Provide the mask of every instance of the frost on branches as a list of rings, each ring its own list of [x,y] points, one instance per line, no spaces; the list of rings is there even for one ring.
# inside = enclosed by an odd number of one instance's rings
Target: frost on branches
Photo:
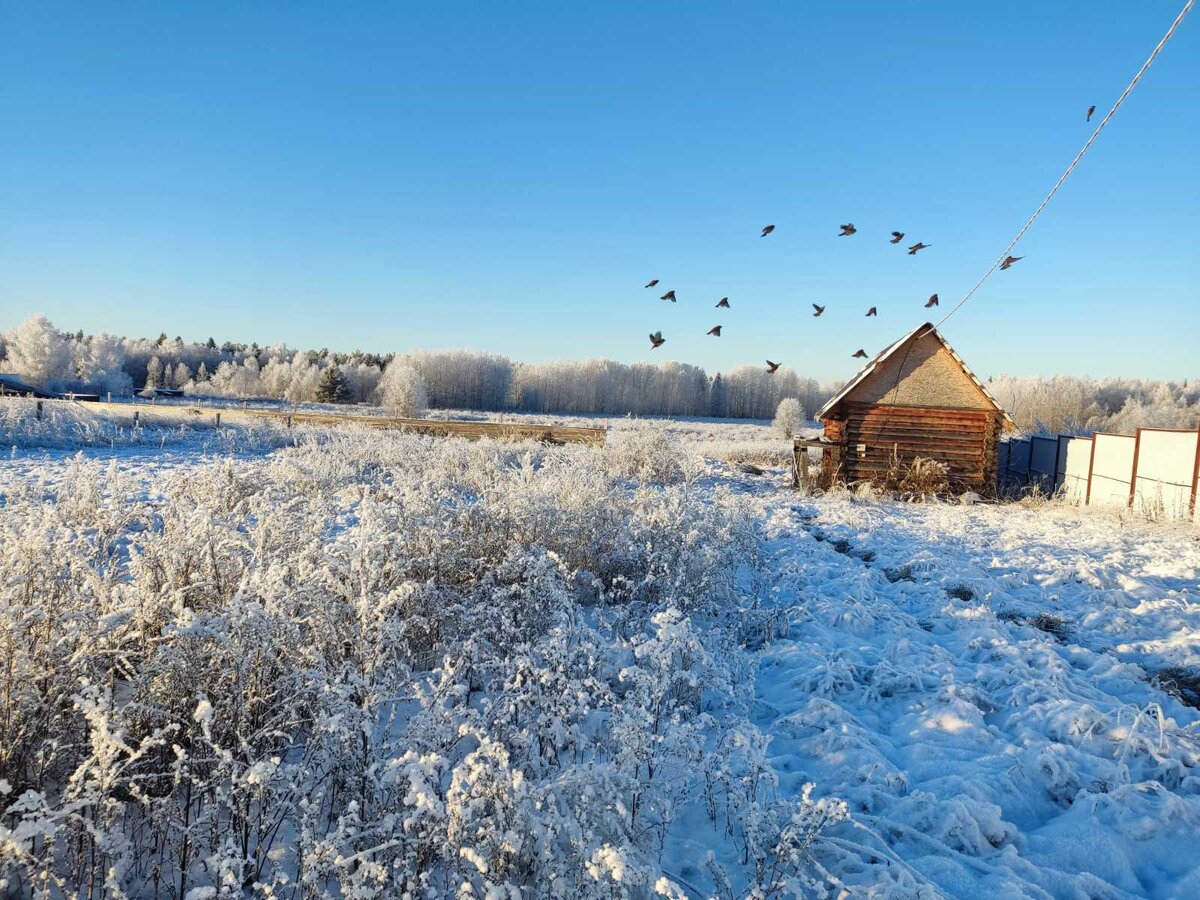
[[[352,897],[594,898],[695,896],[695,878],[720,897],[821,895],[832,883],[814,857],[827,827],[847,817],[840,801],[781,790],[751,716],[753,681],[741,649],[764,621],[752,595],[758,538],[744,501],[720,488],[701,491],[685,454],[648,437],[603,450],[460,442],[394,434],[340,432],[262,457],[221,459],[165,474],[151,497],[115,467],[76,458],[57,482],[13,488],[4,499],[0,546],[0,894],[17,897],[317,898]],[[682,860],[673,849],[699,828],[737,850],[720,858]]]

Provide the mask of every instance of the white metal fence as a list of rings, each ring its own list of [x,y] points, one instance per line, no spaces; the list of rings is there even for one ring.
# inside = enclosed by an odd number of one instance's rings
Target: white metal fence
[[[1060,493],[1069,501],[1088,506],[1126,508],[1160,519],[1191,519],[1196,517],[1198,481],[1200,477],[1200,429],[1188,431],[1144,428],[1131,435],[1098,432],[1090,437],[1063,436],[1039,437],[1001,442],[999,464],[1001,486],[1036,486],[1049,493]]]

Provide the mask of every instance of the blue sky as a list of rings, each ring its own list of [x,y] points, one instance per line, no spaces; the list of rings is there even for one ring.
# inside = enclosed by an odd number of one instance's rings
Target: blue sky
[[[378,351],[465,346],[536,360],[564,358],[680,359],[716,370],[769,357],[825,380],[853,374],[857,347],[872,352],[925,319],[924,299],[936,290],[947,307],[963,295],[1015,233],[1089,134],[1086,106],[1105,112],[1183,5],[1177,0],[1070,3],[350,3],[0,3],[0,329],[38,310],[65,328]],[[1130,375],[1173,379],[1200,375],[1200,114],[1200,13],[1192,15],[1015,253],[1026,259],[994,277],[943,330],[978,373]],[[887,242],[892,228],[933,246],[915,258]],[[672,306],[641,286],[655,276],[681,298]],[[661,328],[669,343],[651,355],[646,333]],[[854,238],[835,237],[843,221],[859,227]],[[727,326],[720,340],[703,335],[715,323]],[[822,319],[811,318],[812,301],[829,307]],[[733,309],[712,309],[727,294]]]

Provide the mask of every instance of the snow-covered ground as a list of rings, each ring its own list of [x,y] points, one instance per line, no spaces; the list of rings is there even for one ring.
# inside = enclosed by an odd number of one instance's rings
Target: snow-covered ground
[[[161,876],[194,900],[244,886],[257,896],[377,896],[746,897],[826,896],[1115,898],[1200,896],[1200,715],[1186,678],[1200,674],[1200,541],[1195,527],[1133,524],[1060,506],[904,504],[841,493],[803,498],[788,489],[783,468],[758,476],[687,453],[720,442],[778,444],[765,425],[695,423],[616,428],[606,449],[501,445],[358,431],[300,435],[300,446],[274,449],[261,438],[215,446],[187,436],[169,446],[12,449],[0,463],[0,632],[11,664],[0,682],[0,709],[10,736],[0,762],[0,893],[29,894],[39,876],[63,879],[50,896],[71,896],[106,877],[133,896],[152,896]]]
[[[951,896],[1200,897],[1200,714],[1154,682],[1155,674],[1179,669],[1200,676],[1200,542],[1194,529],[1130,525],[1064,507],[912,505],[828,497],[798,502],[769,489],[759,495],[769,596],[794,614],[792,631],[759,653],[757,722],[771,738],[767,753],[787,784],[812,781],[849,804],[858,841],[880,847],[880,857]]]

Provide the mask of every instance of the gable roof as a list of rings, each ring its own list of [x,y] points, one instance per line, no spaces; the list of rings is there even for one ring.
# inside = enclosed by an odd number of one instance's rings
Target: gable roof
[[[1015,423],[932,323],[925,322],[890,345],[865,364],[853,378],[818,411],[817,418],[823,419],[829,416],[837,405],[849,395],[852,391],[878,371],[887,360],[908,344],[929,334],[934,335],[951,357],[1001,416],[1008,427],[1015,427]]]

